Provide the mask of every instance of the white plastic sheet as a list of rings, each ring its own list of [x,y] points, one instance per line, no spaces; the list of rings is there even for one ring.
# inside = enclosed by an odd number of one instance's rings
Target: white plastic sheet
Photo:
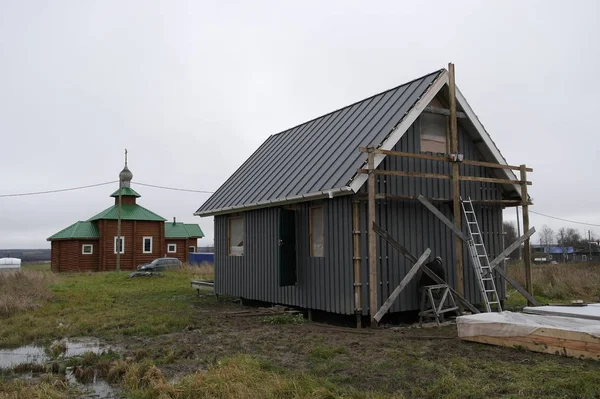
[[[578,318],[594,320],[598,321],[600,324],[600,304],[590,304],[586,306],[548,306],[526,307],[523,310],[524,313],[534,314],[538,315],[557,316]]]
[[[600,321],[566,317],[535,315],[505,311],[501,312],[483,313],[458,317],[457,321],[458,333],[459,337],[485,336],[500,337],[521,337],[530,335],[538,329],[545,328],[587,333],[595,337],[600,337]]]

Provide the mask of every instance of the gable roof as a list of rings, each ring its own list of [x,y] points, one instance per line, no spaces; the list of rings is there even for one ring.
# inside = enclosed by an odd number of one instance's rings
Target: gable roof
[[[175,223],[167,222],[169,223],[165,223],[165,238],[169,239],[178,238],[201,238],[205,236],[199,225],[195,224],[187,224],[179,222]]]
[[[165,221],[166,219],[147,209],[137,204],[122,204],[121,219],[124,220],[130,220],[153,221]],[[92,221],[103,219],[118,220],[118,205],[113,205],[87,220]]]
[[[330,197],[357,192],[367,179],[367,174],[358,174],[357,170],[366,164],[367,154],[358,152],[359,147],[374,146],[381,149],[391,150],[429,103],[448,82],[448,73],[444,68],[417,79],[325,115],[275,135],[270,136],[197,211],[194,215],[207,216],[292,202]],[[506,161],[458,89],[456,88],[457,109],[461,110],[469,117],[466,130],[470,136],[478,138],[480,142],[478,149],[488,161],[506,164]],[[506,168],[493,171],[505,178],[516,179],[514,173]],[[376,153],[375,160],[376,167],[383,161],[385,155]],[[516,191],[520,194],[520,188],[510,185]]]
[[[98,228],[95,223],[88,221],[79,221],[53,235],[47,238],[48,241],[63,239],[97,239],[100,237]]]

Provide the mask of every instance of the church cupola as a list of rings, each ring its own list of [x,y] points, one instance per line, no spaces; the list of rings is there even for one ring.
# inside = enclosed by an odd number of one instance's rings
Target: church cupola
[[[127,151],[125,151],[125,164],[123,170],[119,174],[119,179],[121,194],[121,198],[122,204],[136,204],[136,198],[141,197],[136,191],[131,188],[131,181],[133,177],[132,172],[128,169],[127,160]],[[115,198],[115,205],[118,205],[119,201],[119,189],[110,196]]]

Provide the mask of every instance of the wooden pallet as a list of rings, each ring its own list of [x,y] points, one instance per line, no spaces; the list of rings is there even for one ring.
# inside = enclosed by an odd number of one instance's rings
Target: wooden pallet
[[[546,353],[577,358],[586,359],[600,360],[600,337],[590,333],[582,331],[572,331],[564,328],[540,327],[527,334],[504,336],[496,336],[493,331],[499,331],[503,328],[510,328],[510,323],[497,323],[483,323],[478,326],[481,331],[490,331],[489,335],[473,335],[461,333],[459,326],[459,337],[463,340],[513,348],[519,348],[537,352]]]

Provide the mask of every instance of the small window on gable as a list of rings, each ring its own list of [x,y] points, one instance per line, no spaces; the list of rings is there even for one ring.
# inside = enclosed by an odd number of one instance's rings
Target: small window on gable
[[[153,241],[152,237],[143,237],[143,253],[152,253],[153,245]]]
[[[244,218],[240,216],[241,217],[230,217],[229,220],[228,232],[229,252],[229,256],[242,256],[244,253]]]
[[[448,116],[428,113],[422,113],[420,116],[421,121],[420,126],[421,127],[420,134],[420,152],[447,153],[447,136]]]
[[[168,244],[167,247],[167,252],[170,253],[176,253],[177,251],[177,245],[175,244]]]
[[[310,208],[310,235],[309,239],[310,243],[310,257],[324,257],[324,210],[322,206],[319,207],[314,207]]]
[[[82,247],[82,254],[87,255],[93,254],[93,244],[83,244]]]

